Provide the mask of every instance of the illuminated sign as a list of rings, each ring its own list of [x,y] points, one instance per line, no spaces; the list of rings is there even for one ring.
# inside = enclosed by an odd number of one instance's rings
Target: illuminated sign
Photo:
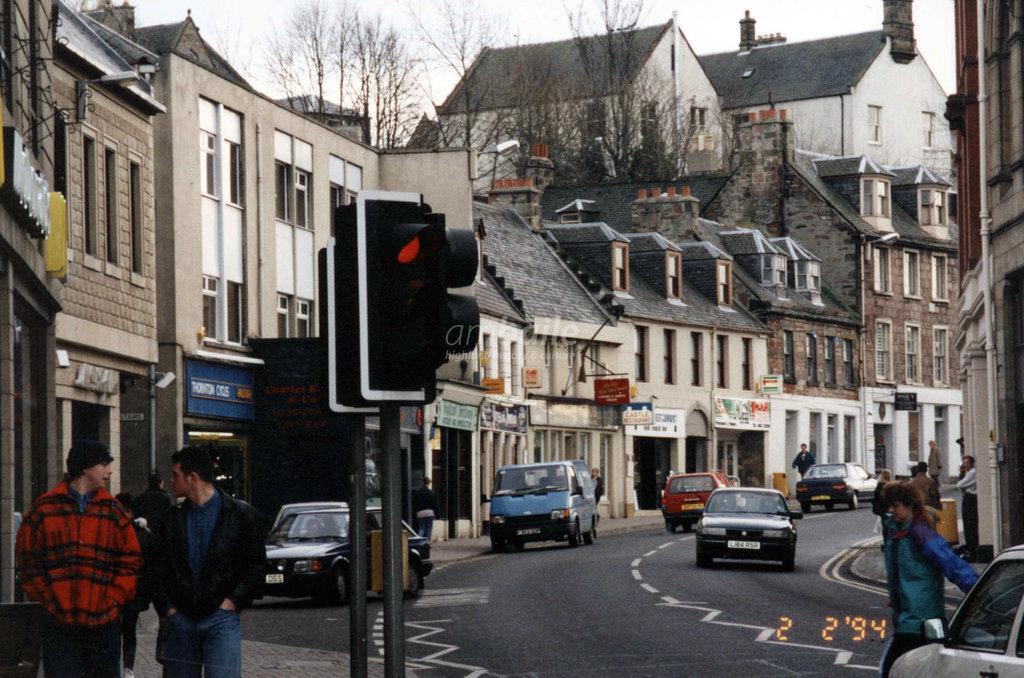
[[[193,361],[186,361],[186,405],[188,413],[242,419],[253,419],[253,374],[251,369]]]
[[[42,172],[35,167],[34,160],[18,131],[11,127],[4,127],[3,132],[4,182],[0,188],[0,194],[6,207],[33,237],[45,237],[49,235],[51,228],[50,210],[51,206],[50,186]]]
[[[818,637],[827,642],[834,642],[837,636],[849,636],[849,640],[854,642],[875,641],[885,640],[887,633],[887,622],[884,618],[880,619],[872,619],[859,616],[846,616],[842,617],[825,617],[824,623],[811,625],[811,629]],[[791,617],[780,617],[774,636],[775,641],[788,642],[798,626]]]

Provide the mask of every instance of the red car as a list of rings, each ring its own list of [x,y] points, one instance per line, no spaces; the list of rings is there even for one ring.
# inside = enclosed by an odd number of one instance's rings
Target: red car
[[[703,473],[679,474],[668,477],[662,499],[662,511],[665,521],[666,530],[673,534],[678,526],[682,526],[684,531],[689,531],[694,523],[699,519],[710,494],[717,488],[733,486],[727,476],[721,473]]]

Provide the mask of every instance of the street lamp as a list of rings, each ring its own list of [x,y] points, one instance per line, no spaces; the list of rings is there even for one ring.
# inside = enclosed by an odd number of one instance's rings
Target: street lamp
[[[520,146],[520,142],[515,139],[511,139],[499,143],[488,149],[479,152],[482,154],[495,154],[492,164],[492,180],[490,186],[493,190],[495,183],[496,168],[499,156],[506,155]]]
[[[869,244],[886,244],[891,243],[897,241],[900,237],[899,233],[893,232],[884,235],[870,242]]]
[[[133,83],[139,79],[139,74],[133,70],[105,74],[99,78],[78,80],[76,83],[76,95],[77,121],[80,123],[86,120],[87,113],[91,106],[87,103],[92,94],[88,86],[94,83],[117,84],[123,85]]]

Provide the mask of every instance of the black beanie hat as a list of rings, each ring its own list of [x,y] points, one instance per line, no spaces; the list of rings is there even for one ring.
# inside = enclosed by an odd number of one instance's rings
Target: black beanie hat
[[[81,439],[73,442],[67,458],[67,464],[68,474],[73,478],[82,474],[84,470],[98,464],[109,463],[115,459],[110,455],[108,446],[101,442],[94,440]]]

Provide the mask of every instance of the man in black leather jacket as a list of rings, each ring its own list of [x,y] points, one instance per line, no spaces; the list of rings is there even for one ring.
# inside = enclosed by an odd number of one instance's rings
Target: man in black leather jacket
[[[168,513],[159,529],[154,597],[155,607],[167,615],[168,638],[164,658],[164,675],[168,678],[199,678],[204,669],[206,678],[235,677],[241,676],[241,630],[239,614],[258,594],[265,575],[265,550],[257,512],[249,505],[226,494],[213,486],[214,464],[207,450],[195,447],[185,447],[172,455],[173,472],[171,478],[174,495],[186,499]]]

